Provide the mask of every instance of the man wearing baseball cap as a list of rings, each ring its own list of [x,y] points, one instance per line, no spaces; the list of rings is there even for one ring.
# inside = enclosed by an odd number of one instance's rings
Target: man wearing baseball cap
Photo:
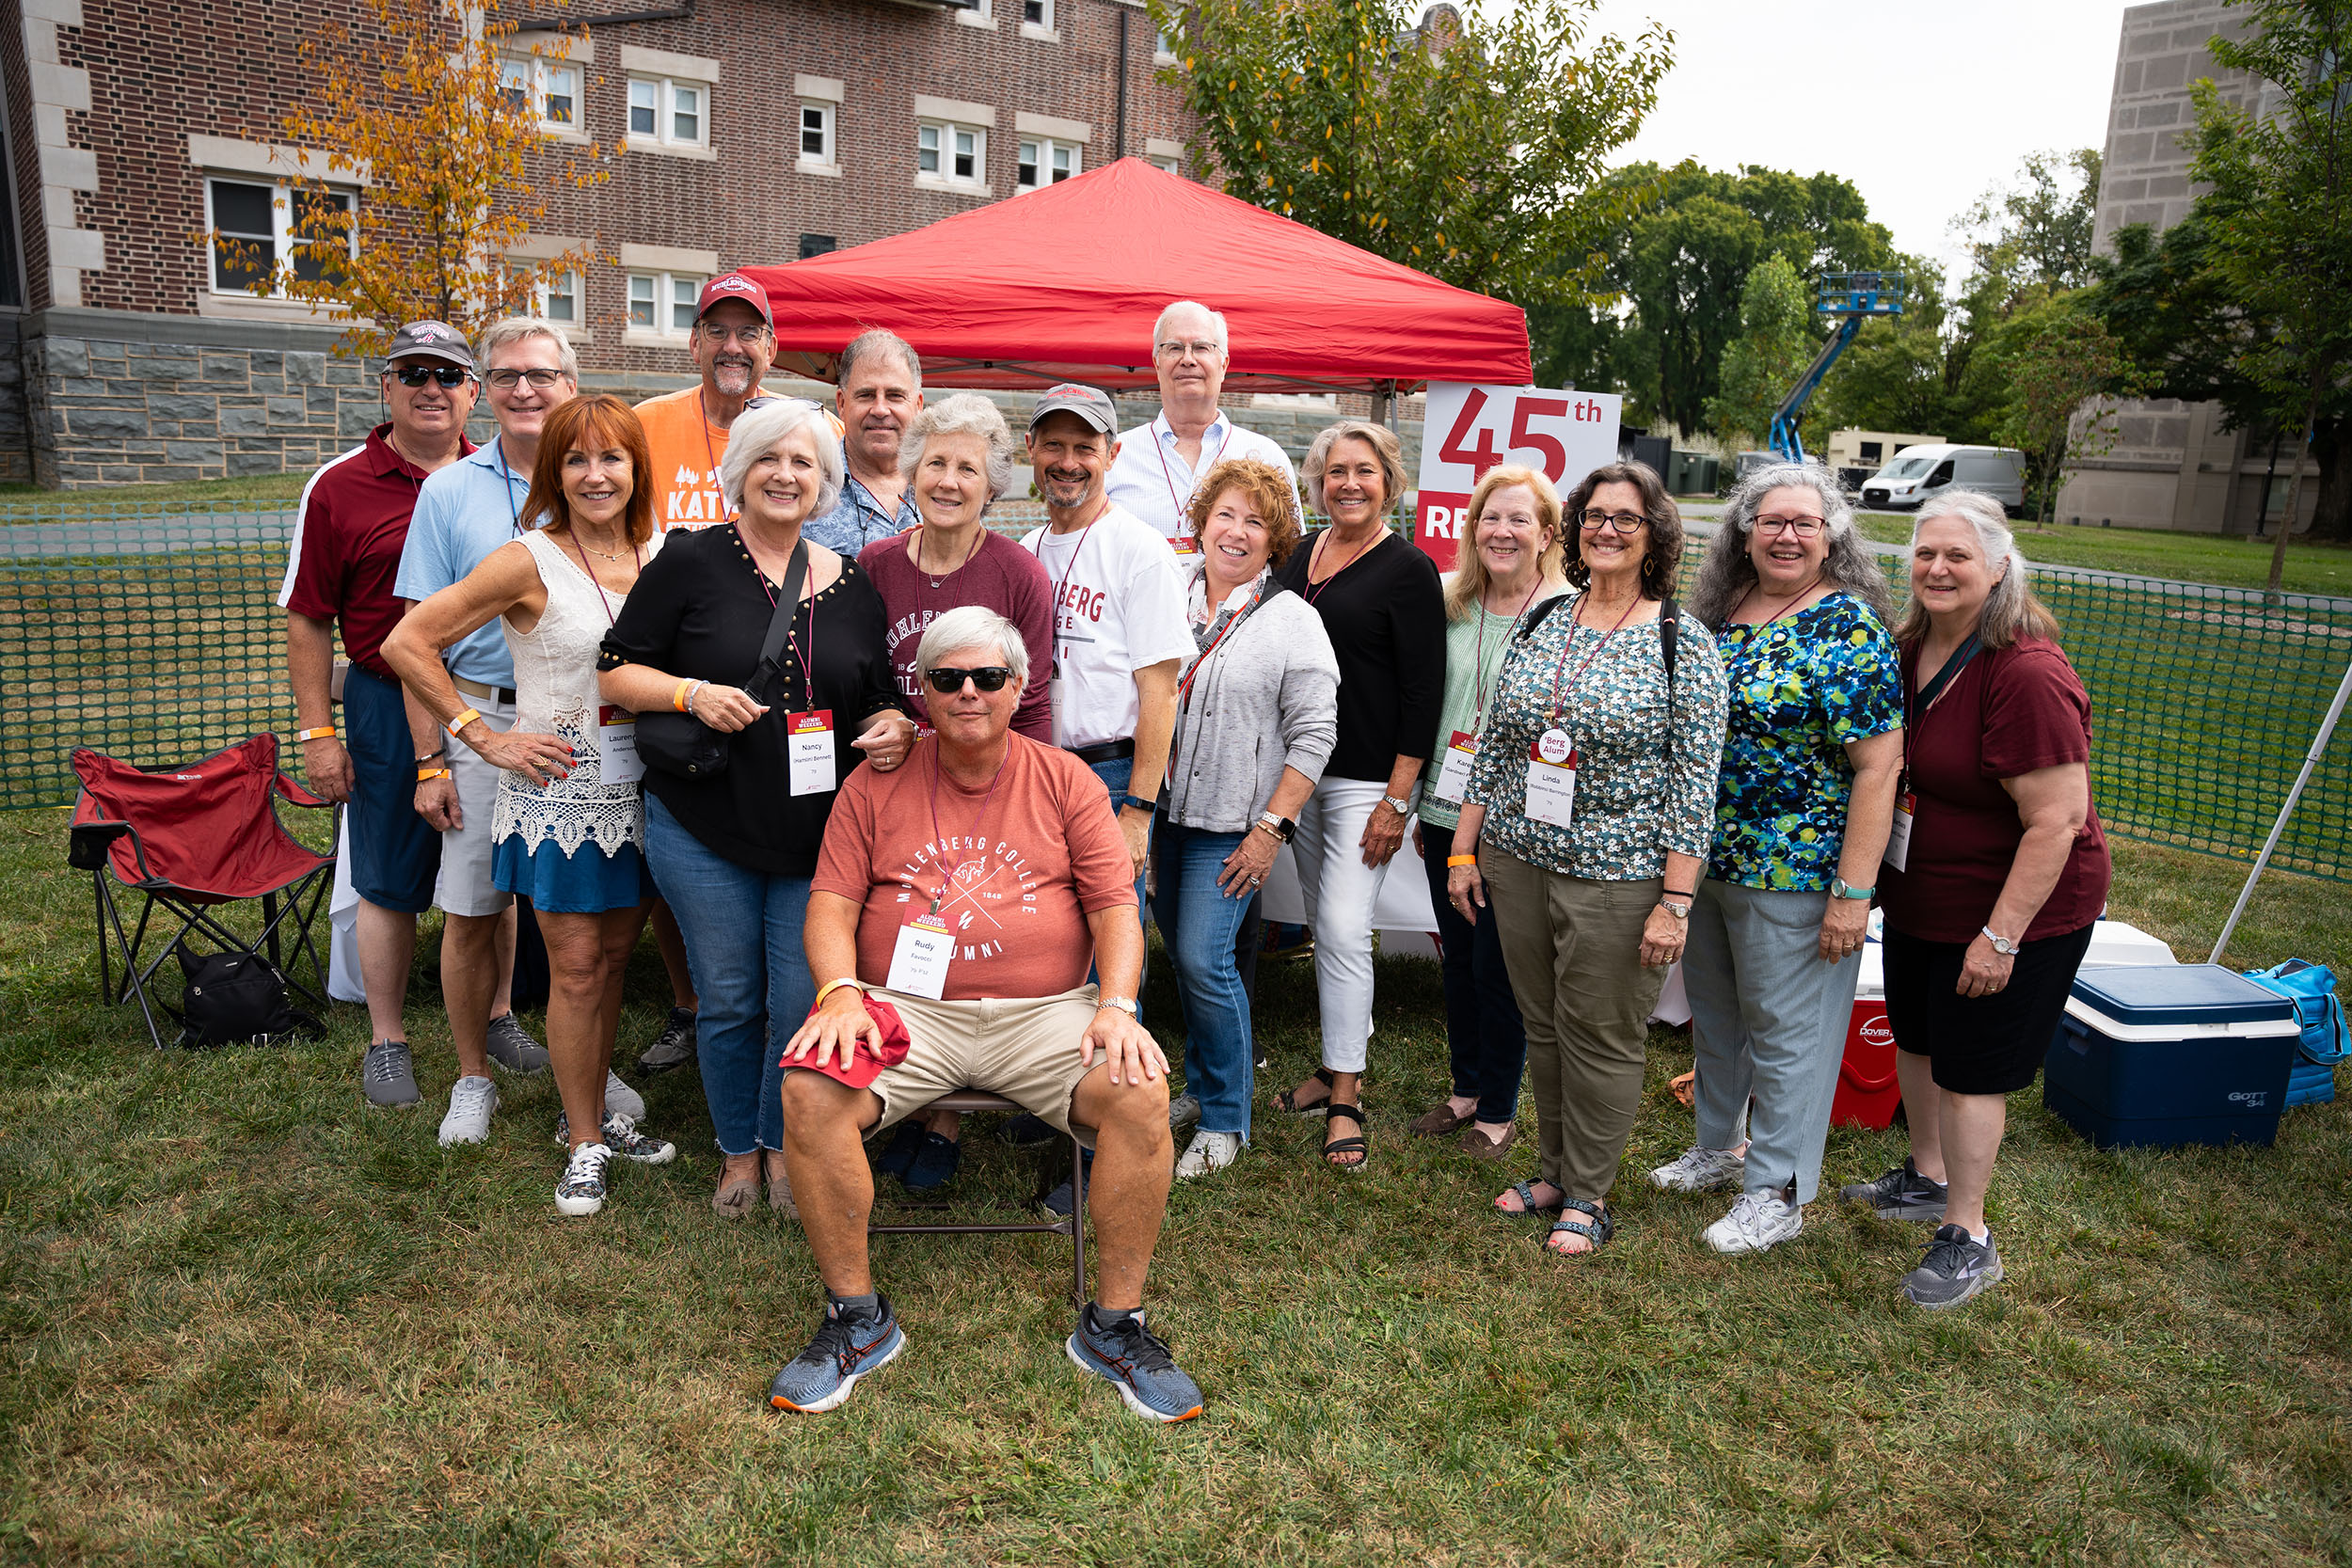
[[[648,441],[656,525],[660,530],[706,528],[728,520],[717,473],[731,426],[758,389],[775,354],[772,308],[765,288],[739,271],[710,278],[699,293],[690,351],[700,378],[697,386],[650,399],[636,407]]]
[[[401,326],[389,348],[379,385],[389,417],[359,445],[328,461],[307,483],[298,501],[279,604],[286,610],[289,673],[296,709],[297,741],[308,783],[326,800],[347,803],[344,853],[358,897],[357,943],[372,1029],[360,1073],[365,1099],[378,1106],[416,1104],[421,1098],[402,1022],[418,916],[432,905],[439,865],[440,835],[413,806],[417,783],[447,766],[430,744],[415,749],[402,685],[379,650],[405,610],[394,585],[417,497],[425,479],[473,451],[463,432],[476,394],[473,357],[461,332],[429,319]],[[337,735],[331,691],[338,628],[350,664],[342,699],[345,736]],[[482,1045],[472,1043],[461,1069],[486,1075]]]

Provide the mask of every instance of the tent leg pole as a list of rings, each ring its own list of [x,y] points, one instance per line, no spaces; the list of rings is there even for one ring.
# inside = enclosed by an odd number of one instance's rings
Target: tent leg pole
[[[2352,693],[2352,666],[2348,666],[2303,762],[2302,767],[2207,961],[2219,964],[2224,950],[2298,802],[2299,799],[2326,751]]]

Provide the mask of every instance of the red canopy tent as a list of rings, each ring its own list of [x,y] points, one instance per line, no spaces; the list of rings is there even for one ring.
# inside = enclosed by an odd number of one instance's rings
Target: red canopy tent
[[[888,326],[922,354],[928,387],[1001,388],[1077,378],[1113,388],[1154,386],[1149,343],[1158,311],[1172,299],[1194,298],[1227,316],[1232,347],[1228,390],[1407,391],[1430,380],[1526,385],[1533,379],[1525,314],[1518,307],[1455,287],[1132,158],[890,238],[788,264],[743,268],[769,290],[775,309],[779,369],[833,380],[838,350],[866,326]]]

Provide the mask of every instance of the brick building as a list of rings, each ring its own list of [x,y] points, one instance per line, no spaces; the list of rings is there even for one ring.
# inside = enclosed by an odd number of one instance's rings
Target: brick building
[[[744,261],[773,262],[882,238],[1129,154],[1179,169],[1184,128],[1177,94],[1155,78],[1166,58],[1147,13],[1127,0],[984,0],[961,8],[917,0],[693,0],[645,9],[635,0],[578,0],[557,11],[565,31],[527,30],[539,54],[513,64],[515,84],[538,108],[552,157],[592,143],[626,146],[608,184],[549,193],[550,215],[520,253],[550,257],[584,242],[596,259],[549,290],[541,309],[574,338],[589,384],[637,392],[680,384],[692,292],[705,277]],[[284,147],[281,119],[300,86],[296,48],[347,0],[152,6],[119,0],[0,0],[0,477],[74,486],[308,469],[377,420],[373,378],[329,353],[339,335],[297,302],[254,297],[208,240],[215,231],[284,251],[293,216],[274,182],[312,150]],[[367,201],[356,181],[337,199]]]

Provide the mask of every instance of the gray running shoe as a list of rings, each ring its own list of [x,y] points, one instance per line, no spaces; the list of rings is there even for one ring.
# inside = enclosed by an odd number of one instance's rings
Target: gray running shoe
[[[1989,1231],[1984,1243],[1976,1243],[1963,1228],[1953,1223],[1941,1226],[1926,1249],[1921,1264],[1903,1278],[1903,1293],[1917,1307],[1933,1309],[1960,1306],[2003,1278],[2004,1267]]]
[[[641,1072],[654,1073],[680,1067],[695,1058],[697,1043],[696,1030],[697,1015],[693,1010],[673,1006],[663,1028],[637,1060]]]
[[[414,1076],[410,1047],[404,1041],[383,1040],[370,1045],[363,1058],[362,1084],[364,1096],[373,1104],[383,1108],[419,1103],[421,1097]]]
[[[1201,1103],[1195,1095],[1186,1092],[1173,1097],[1169,1103],[1168,1117],[1171,1130],[1176,1130],[1197,1123],[1201,1117]]]
[[[550,1058],[547,1049],[532,1038],[512,1013],[508,1012],[490,1019],[486,1032],[486,1050],[491,1060],[509,1071],[524,1074],[535,1074],[548,1069]]]
[[[1943,1219],[1947,1199],[1947,1186],[1922,1177],[1908,1155],[1902,1164],[1869,1181],[1846,1184],[1839,1191],[1843,1200],[1871,1207],[1882,1218],[1935,1221]]]
[[[602,1143],[613,1156],[640,1164],[661,1164],[673,1161],[676,1152],[675,1146],[667,1141],[637,1131],[633,1120],[608,1108],[601,1121]],[[558,1145],[569,1146],[568,1114],[560,1112],[556,1134]]]
[[[616,1114],[628,1117],[632,1122],[641,1120],[646,1116],[646,1106],[643,1097],[609,1069],[605,1086],[605,1110],[608,1115]]]

